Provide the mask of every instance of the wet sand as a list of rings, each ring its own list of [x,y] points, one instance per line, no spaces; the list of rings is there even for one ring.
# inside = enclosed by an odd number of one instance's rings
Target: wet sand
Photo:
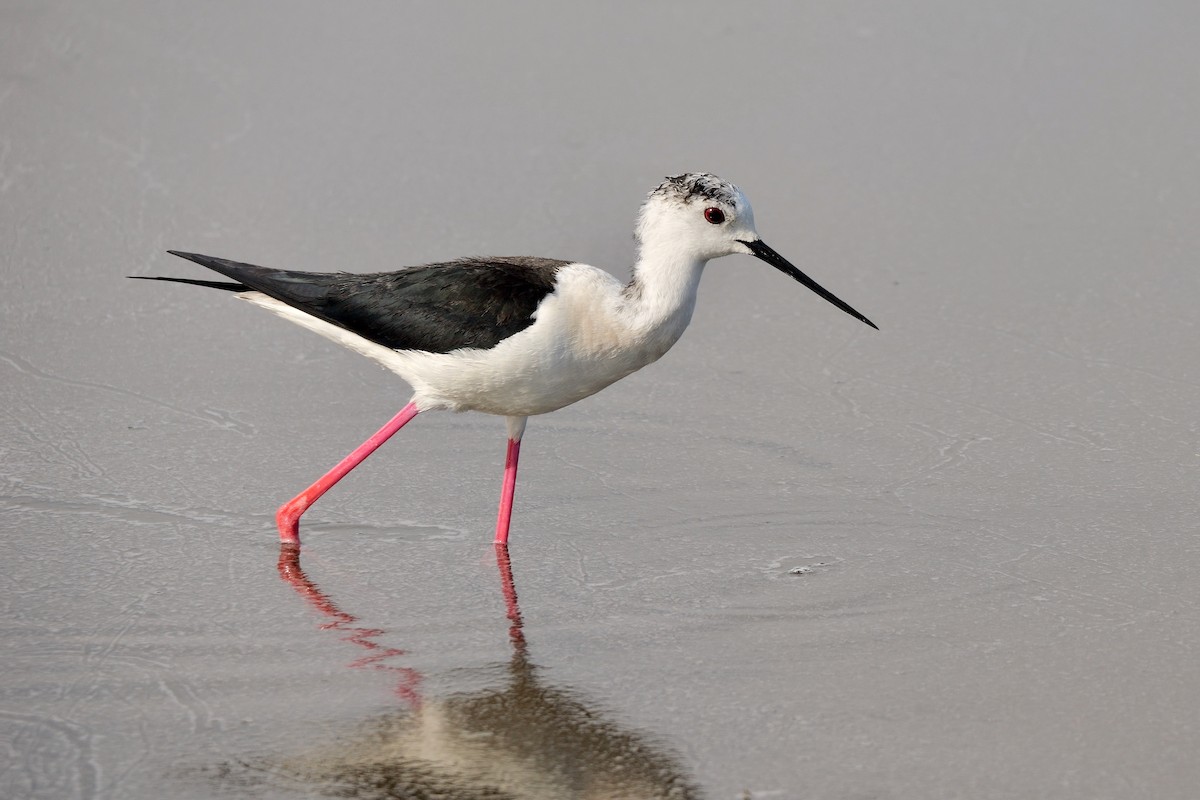
[[[1200,781],[1199,504],[1200,310],[1196,16],[1115,4],[1016,4],[994,10],[878,5],[556,9],[269,3],[225,5],[34,2],[0,11],[0,543],[0,796],[19,798],[401,797],[1012,798],[1192,798]],[[624,274],[640,199],[664,174],[709,169],[743,186],[765,241],[881,326],[875,333],[750,257],[710,264],[692,327],[665,359],[585,402],[529,423],[508,559],[490,545],[504,453],[503,420],[475,415],[423,414],[305,516],[302,552],[279,552],[273,510],[372,432],[407,400],[406,386],[367,361],[216,291],[124,280],[125,275],[207,276],[163,252],[171,247],[296,269],[374,271],[470,254],[531,254],[584,260]]]

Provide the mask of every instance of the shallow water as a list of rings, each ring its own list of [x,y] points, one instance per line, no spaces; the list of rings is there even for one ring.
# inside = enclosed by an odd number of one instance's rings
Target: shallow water
[[[1125,4],[1009,4],[995,10],[881,5],[539,9],[282,4],[157,6],[116,2],[13,4],[0,14],[0,370],[0,797],[48,798],[368,797],[1055,798],[1191,798],[1200,780],[1198,469],[1200,214],[1195,16]],[[163,254],[167,246],[301,269],[381,270],[476,252],[577,258],[621,271],[634,252],[627,233],[641,196],[666,172],[712,169],[747,190],[764,240],[881,326],[875,333],[754,260],[733,256],[710,265],[692,327],[668,357],[593,398],[529,424],[508,569],[489,543],[504,453],[501,419],[423,414],[308,513],[299,557],[275,544],[272,510],[399,410],[406,388],[365,360],[214,291],[123,280],[124,274],[198,276],[195,267]]]

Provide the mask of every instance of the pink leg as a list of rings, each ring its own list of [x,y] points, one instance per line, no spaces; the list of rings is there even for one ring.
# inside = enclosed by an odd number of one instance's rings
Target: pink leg
[[[414,403],[410,402],[391,420],[361,445],[339,462],[336,466],[305,490],[279,508],[276,519],[282,543],[299,544],[299,519],[313,503],[419,413]]]
[[[506,544],[508,539],[516,481],[518,462],[521,440],[527,418],[518,418],[508,418],[509,435],[503,483],[494,543],[499,544]]]
[[[509,439],[508,444],[502,492],[496,529],[495,544],[506,544],[508,540],[513,501],[515,493],[516,476],[520,445],[520,441]]]

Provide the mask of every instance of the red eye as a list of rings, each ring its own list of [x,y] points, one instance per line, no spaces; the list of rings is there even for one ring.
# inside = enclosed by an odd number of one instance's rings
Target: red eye
[[[712,224],[722,224],[725,220],[725,215],[721,209],[713,207],[705,208],[704,216],[707,221]]]

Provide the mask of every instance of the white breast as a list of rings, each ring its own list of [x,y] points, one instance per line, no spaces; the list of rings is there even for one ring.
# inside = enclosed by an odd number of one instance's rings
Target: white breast
[[[550,412],[591,395],[661,357],[687,325],[668,335],[636,325],[626,306],[621,284],[607,272],[577,263],[559,270],[555,291],[544,299],[535,313],[533,325],[488,350],[464,349],[441,355],[408,351],[398,353],[396,371],[414,386],[418,407],[472,410],[509,416],[527,416]]]

